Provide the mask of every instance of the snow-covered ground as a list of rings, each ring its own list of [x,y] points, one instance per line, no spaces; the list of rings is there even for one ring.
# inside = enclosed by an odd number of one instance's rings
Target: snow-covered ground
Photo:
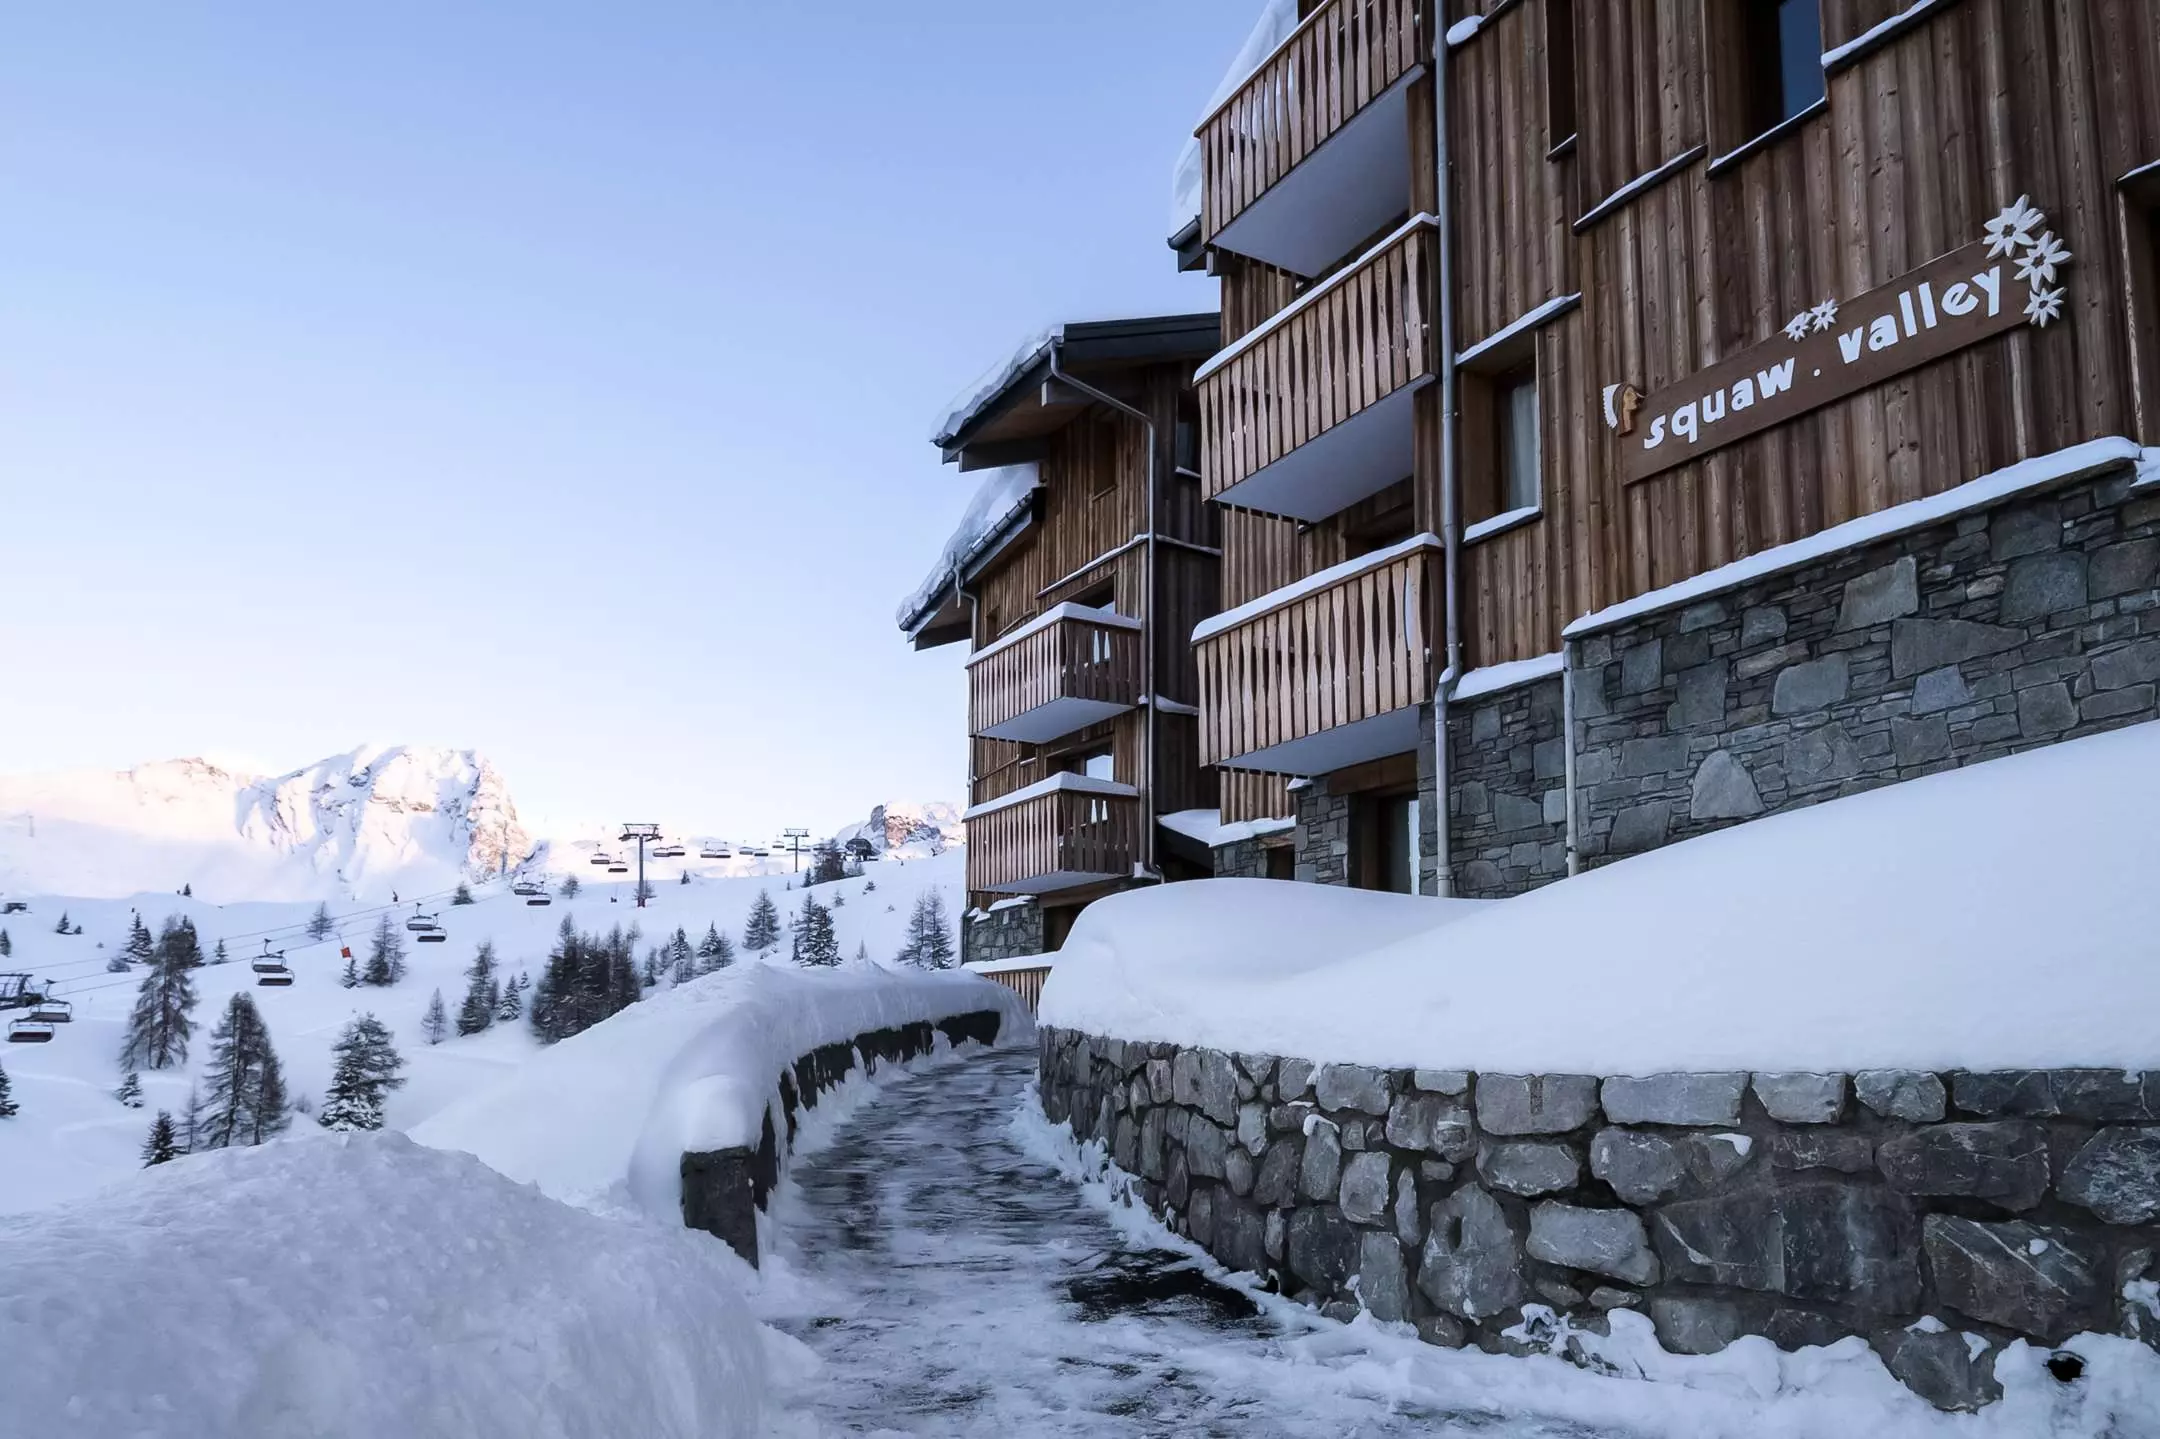
[[[1394,1067],[1620,1075],[1682,1070],[2004,1069],[2064,1066],[2160,1067],[2160,967],[2151,963],[2152,936],[2160,931],[2160,888],[2152,884],[2153,816],[2160,813],[2160,722],[2073,741],[1774,816],[1679,843],[1504,901],[1436,901],[1261,880],[1209,880],[1131,891],[1089,906],[1062,947],[1041,999],[1044,1023],[1106,1035]]]
[[[76,1011],[49,1045],[0,1044],[20,1115],[0,1122],[0,1213],[68,1202],[135,1171],[141,1142],[157,1109],[180,1110],[208,1058],[210,1030],[233,992],[251,992],[263,1014],[293,1094],[320,1098],[328,1082],[331,1044],[352,1015],[371,1010],[394,1031],[410,1081],[389,1099],[390,1124],[405,1129],[503,1076],[539,1048],[522,1021],[432,1047],[423,1044],[419,1022],[437,988],[454,1013],[477,944],[492,940],[503,975],[537,975],[565,915],[587,932],[636,923],[644,934],[637,953],[683,928],[694,942],[712,924],[739,944],[748,912],[760,892],[770,892],[784,920],[800,908],[802,896],[785,888],[787,859],[704,861],[648,861],[655,896],[644,911],[635,909],[630,876],[608,876],[601,866],[565,863],[584,885],[579,897],[531,908],[501,881],[474,885],[475,905],[451,907],[443,894],[427,901],[449,934],[447,943],[406,945],[410,973],[390,989],[340,988],[341,945],[363,958],[378,911],[335,906],[344,934],[313,944],[302,930],[315,906],[307,902],[214,903],[167,893],[112,898],[30,895],[30,912],[0,917],[14,948],[0,968],[51,978]],[[154,932],[168,915],[192,918],[206,954],[222,937],[234,962],[197,971],[196,1034],[185,1069],[143,1073],[145,1108],[131,1110],[111,1097],[120,1077],[116,1058],[141,974],[107,974],[104,963],[124,942],[135,911]],[[929,859],[890,857],[869,863],[864,877],[817,887],[820,903],[845,902],[832,913],[843,958],[865,945],[873,959],[890,960],[899,950],[910,909],[920,892],[937,888],[955,922],[963,904],[964,850],[952,850]],[[291,989],[259,988],[246,961],[261,950],[266,933],[296,973]],[[79,936],[53,932],[62,912],[85,929]],[[778,873],[723,874],[747,864]]]
[[[334,1135],[312,1135],[184,1158],[56,1211],[0,1218],[0,1433],[109,1439],[322,1439],[326,1436],[455,1436],[466,1439],[633,1435],[646,1439],[766,1435],[768,1349],[785,1342],[752,1319],[739,1296],[748,1271],[726,1246],[689,1230],[593,1217],[500,1176],[469,1156],[421,1147],[397,1133]]]

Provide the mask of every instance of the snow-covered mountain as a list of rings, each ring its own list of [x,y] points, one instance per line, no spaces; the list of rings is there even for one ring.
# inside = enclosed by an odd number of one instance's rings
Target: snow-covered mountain
[[[201,759],[175,759],[124,770],[0,776],[0,891],[115,897],[188,884],[207,899],[335,899],[433,891],[522,862],[534,847],[500,774],[475,751],[401,746],[364,746],[281,775],[265,776],[230,770]]]
[[[965,830],[958,807],[946,801],[908,804],[880,804],[872,808],[868,821],[841,829],[833,838],[843,845],[858,837],[866,839],[877,853],[900,851],[908,855],[935,854],[964,842]]]

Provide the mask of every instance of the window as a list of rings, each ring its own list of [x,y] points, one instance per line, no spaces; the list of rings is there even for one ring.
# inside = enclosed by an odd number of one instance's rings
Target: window
[[[1110,781],[1114,778],[1112,752],[1106,747],[1084,756],[1080,773],[1091,779]]]
[[[1174,438],[1174,467],[1179,471],[1197,475],[1200,468],[1200,452],[1201,424],[1197,397],[1191,390],[1184,390],[1179,393]]]
[[[1821,61],[1822,50],[1819,0],[1740,0],[1746,6],[1743,37],[1748,71],[1744,100],[1749,135],[1761,134],[1797,116],[1825,98],[1826,84]]]
[[[1295,878],[1295,852],[1289,845],[1279,845],[1264,849],[1263,856],[1265,878],[1288,881]]]
[[[1575,78],[1575,25],[1574,0],[1546,0],[1546,77],[1549,156],[1556,158],[1567,150],[1577,133]]]
[[[1534,508],[1539,504],[1540,437],[1535,364],[1524,365],[1497,378],[1494,385],[1498,445],[1499,514]]]

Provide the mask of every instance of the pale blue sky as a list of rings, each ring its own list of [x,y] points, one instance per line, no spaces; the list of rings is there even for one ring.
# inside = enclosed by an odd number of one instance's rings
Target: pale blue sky
[[[609,820],[650,815],[755,838],[787,822],[829,827],[882,798],[962,797],[964,686],[957,650],[911,653],[890,622],[973,488],[925,440],[947,396],[1045,320],[1212,307],[1212,284],[1176,273],[1164,239],[1174,154],[1259,9],[1257,0],[918,0],[914,3],[144,4],[16,7],[0,48],[0,771],[111,765],[210,751],[291,767],[366,740],[474,746],[497,760],[528,813]]]

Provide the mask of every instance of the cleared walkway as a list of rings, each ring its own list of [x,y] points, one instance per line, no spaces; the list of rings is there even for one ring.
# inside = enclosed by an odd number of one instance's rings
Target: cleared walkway
[[[1126,1237],[1068,1181],[1021,1151],[1009,1129],[1034,1062],[1033,1050],[1003,1050],[894,1081],[822,1151],[797,1163],[794,1190],[781,1200],[779,1251],[794,1279],[780,1323],[820,1355],[825,1369],[803,1394],[826,1432],[902,1435],[1089,1435],[1354,1436],[1373,1435],[1588,1436],[1576,1426],[1405,1406],[1390,1368],[1353,1351],[1335,1357],[1296,1342],[1301,1331],[1261,1313],[1244,1294],[1212,1283],[1179,1257]]]

